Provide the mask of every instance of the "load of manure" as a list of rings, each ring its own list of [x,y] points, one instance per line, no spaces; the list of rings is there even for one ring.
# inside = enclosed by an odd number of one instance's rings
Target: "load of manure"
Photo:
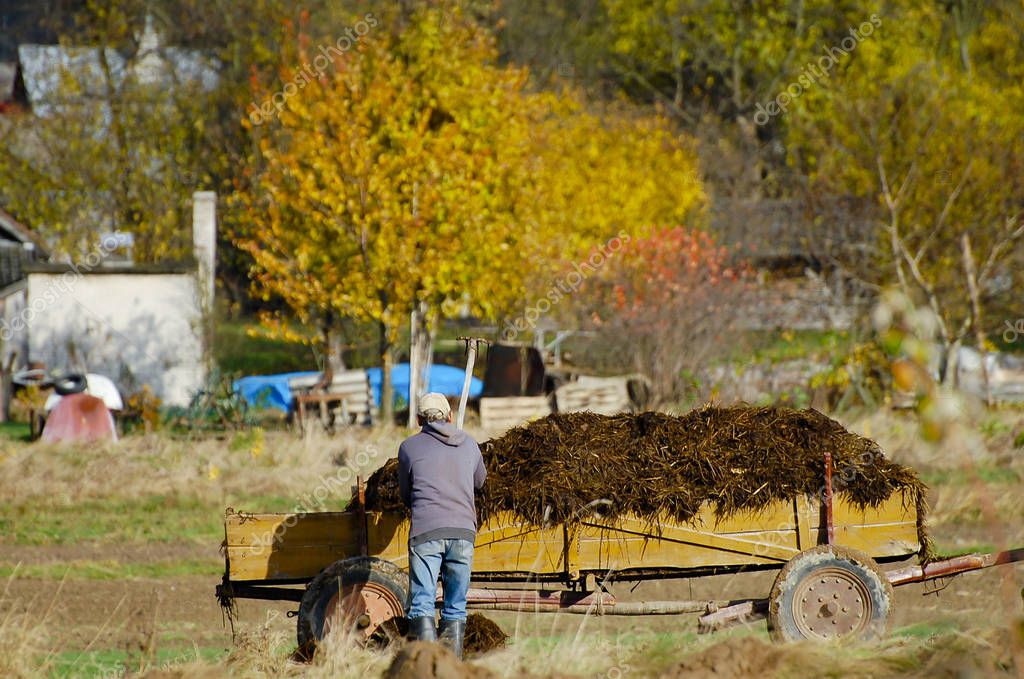
[[[610,520],[629,513],[656,525],[665,515],[683,523],[692,521],[706,502],[720,519],[742,511],[758,511],[773,503],[802,495],[824,497],[824,451],[832,453],[834,493],[859,507],[875,507],[902,490],[916,506],[922,559],[931,558],[931,544],[924,527],[927,488],[911,469],[887,460],[877,443],[853,433],[815,409],[737,406],[706,406],[681,416],[653,412],[607,416],[584,412],[554,414],[514,428],[499,437],[480,444],[489,478],[476,503],[480,521],[499,511],[512,511],[525,521],[539,525],[572,521],[597,513]],[[404,510],[398,491],[396,460],[391,460],[369,478],[366,493],[368,510]]]

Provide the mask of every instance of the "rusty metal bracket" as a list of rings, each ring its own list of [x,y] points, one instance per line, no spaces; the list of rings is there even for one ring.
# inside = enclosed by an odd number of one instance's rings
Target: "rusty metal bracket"
[[[922,583],[924,590],[921,596],[935,595],[947,588],[960,573],[936,578],[932,580],[927,580]]]
[[[833,503],[833,488],[832,484],[833,464],[831,451],[826,450],[824,454],[825,470],[825,496],[827,539],[827,544],[834,545]]]
[[[368,556],[368,530],[365,492],[366,494],[366,486],[362,476],[357,476],[357,486],[356,484],[358,537],[360,552],[361,556]]]

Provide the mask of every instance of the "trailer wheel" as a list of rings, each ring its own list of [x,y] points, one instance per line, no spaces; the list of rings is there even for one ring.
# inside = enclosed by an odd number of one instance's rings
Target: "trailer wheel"
[[[859,551],[833,545],[824,545],[800,553],[787,563],[776,578],[769,596],[768,628],[773,640],[786,642],[808,639],[817,641],[836,640],[865,640],[883,637],[889,630],[893,609],[893,589],[885,575],[871,557]]]
[[[373,557],[353,557],[336,562],[324,570],[308,585],[301,601],[297,619],[297,638],[300,655],[311,656],[318,642],[335,630],[346,629],[357,643],[386,645],[391,639],[404,634],[405,618],[405,606],[408,596],[408,575],[390,562]]]

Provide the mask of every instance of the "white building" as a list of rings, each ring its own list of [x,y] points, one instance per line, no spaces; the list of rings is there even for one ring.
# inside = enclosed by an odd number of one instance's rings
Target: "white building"
[[[208,363],[206,312],[211,308],[214,284],[216,216],[216,194],[207,191],[194,193],[193,226],[194,260],[169,264],[134,264],[109,261],[103,242],[80,263],[24,262],[23,277],[0,290],[0,336],[4,360],[16,351],[15,366],[44,365],[48,370],[103,374],[113,379],[125,396],[147,385],[168,405],[187,405],[193,394],[205,385]]]

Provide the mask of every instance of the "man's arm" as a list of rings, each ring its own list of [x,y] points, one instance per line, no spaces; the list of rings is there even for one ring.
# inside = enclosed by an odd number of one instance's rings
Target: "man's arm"
[[[403,447],[400,447],[398,458],[399,469],[398,472],[398,480],[401,499],[407,507],[411,507],[411,474],[412,472],[409,457]]]
[[[477,465],[474,472],[474,486],[475,490],[481,490],[486,479],[487,473],[482,456],[478,449],[477,458]]]

